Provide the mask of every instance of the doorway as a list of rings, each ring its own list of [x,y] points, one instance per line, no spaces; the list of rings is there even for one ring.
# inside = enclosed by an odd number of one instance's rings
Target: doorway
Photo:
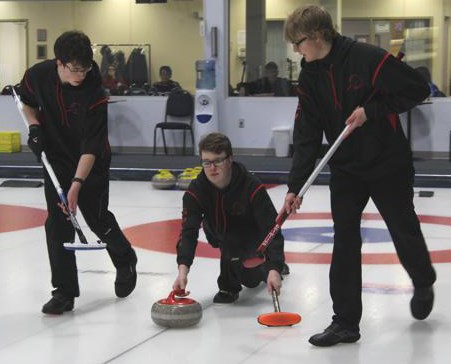
[[[2,90],[5,86],[19,83],[22,77],[24,72],[27,68],[27,34],[28,24],[27,20],[7,21],[0,20],[0,90]]]

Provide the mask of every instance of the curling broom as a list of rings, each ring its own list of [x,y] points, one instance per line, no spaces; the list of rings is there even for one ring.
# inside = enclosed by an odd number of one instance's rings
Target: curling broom
[[[60,184],[52,167],[48,160],[44,151],[41,151],[41,159],[45,168],[49,175],[55,188],[61,202],[62,203],[79,238],[80,242],[74,242],[76,241],[62,243],[66,250],[97,250],[106,248],[107,244],[98,240],[95,242],[88,242],[73,212],[69,210],[66,196]],[[10,86],[11,92],[19,112],[27,128],[29,125],[23,110],[23,105],[13,86]]]

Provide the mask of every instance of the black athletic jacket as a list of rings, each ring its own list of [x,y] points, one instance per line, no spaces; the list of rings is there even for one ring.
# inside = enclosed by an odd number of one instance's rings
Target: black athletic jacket
[[[202,222],[210,244],[221,248],[221,253],[231,257],[245,258],[255,255],[256,249],[274,225],[277,214],[273,204],[264,186],[239,163],[233,161],[231,183],[225,189],[220,190],[210,183],[203,171],[191,183],[183,198],[182,229],[179,241],[177,245],[177,263],[191,266],[194,258],[200,226]],[[280,230],[267,249],[267,268],[281,272],[284,261],[284,240]]]
[[[293,135],[295,151],[288,182],[289,192],[298,193],[313,170],[315,161],[318,156],[324,132],[327,140],[331,146],[345,126],[344,122],[357,106],[363,106],[368,120],[343,141],[329,162],[331,172],[358,176],[364,179],[374,179],[410,165],[412,161],[410,148],[401,127],[398,114],[407,111],[425,99],[429,93],[428,85],[417,72],[383,49],[367,44],[354,41],[346,37],[340,36],[334,40],[330,53],[323,59],[310,62],[303,61],[297,89],[299,100]]]
[[[26,71],[18,91],[24,104],[40,110],[39,119],[45,135],[45,152],[49,160],[66,166],[68,173],[74,173],[82,154],[93,154],[97,156],[92,172],[107,174],[109,168],[111,153],[108,138],[107,115],[107,99],[101,86],[101,78],[97,64],[93,63],[93,67],[80,86],[75,87],[68,84],[62,84],[57,73],[56,60],[47,60],[33,66]]]

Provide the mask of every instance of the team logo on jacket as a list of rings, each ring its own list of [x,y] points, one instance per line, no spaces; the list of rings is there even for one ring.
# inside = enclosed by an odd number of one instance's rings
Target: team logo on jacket
[[[348,80],[348,85],[347,90],[350,91],[356,91],[363,88],[364,86],[364,82],[361,76],[356,74],[351,74]]]
[[[231,214],[234,215],[242,215],[245,211],[245,207],[241,202],[237,201],[235,201],[232,206],[232,209]]]

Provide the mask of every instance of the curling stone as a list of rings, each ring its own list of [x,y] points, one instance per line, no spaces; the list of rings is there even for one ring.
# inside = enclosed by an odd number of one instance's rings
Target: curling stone
[[[170,293],[168,297],[155,302],[152,306],[151,311],[151,319],[157,324],[164,327],[177,328],[193,326],[201,320],[202,316],[202,307],[197,301],[186,297],[190,293],[183,290],[175,290]]]
[[[166,169],[161,169],[163,170],[159,170],[157,174],[155,174],[152,178],[152,184],[154,188],[159,189],[169,189],[173,188],[176,184],[176,178],[170,171]]]
[[[183,172],[178,175],[176,185],[177,188],[182,190],[186,190],[191,182],[192,180],[196,179],[199,173],[201,172],[202,168],[200,167],[195,167],[193,168],[186,168]]]

